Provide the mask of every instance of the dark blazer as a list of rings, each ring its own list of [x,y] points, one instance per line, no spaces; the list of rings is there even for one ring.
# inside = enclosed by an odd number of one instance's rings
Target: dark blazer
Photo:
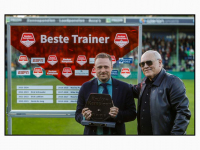
[[[118,135],[122,135],[126,134],[124,121],[125,122],[131,121],[135,120],[136,116],[136,109],[132,91],[130,85],[124,82],[112,78],[112,98],[114,105],[115,106],[119,108],[119,110],[118,114],[116,118],[111,120],[111,121],[116,122],[116,126],[115,128],[111,128],[111,134]],[[76,121],[80,123],[83,119],[82,110],[84,108],[90,94],[91,93],[98,93],[98,82],[96,78],[92,80],[87,82],[86,82],[81,86],[78,97],[76,113],[75,112],[75,117]],[[84,133],[86,135],[95,135],[97,127],[85,126]]]
[[[186,90],[184,85],[182,81],[177,77],[173,75],[168,73],[163,69],[162,69],[160,73],[154,82],[152,83],[150,99],[150,105],[151,119],[153,134],[156,135],[174,135],[172,134],[181,135],[186,134],[185,132],[189,123],[190,117],[191,117],[191,113],[189,109],[189,101],[186,95]],[[141,134],[140,124],[139,119],[140,115],[141,99],[143,92],[146,86],[145,82],[147,78],[145,77],[141,83],[137,85],[134,85],[133,88],[134,97],[139,99],[138,100],[138,111],[137,115],[138,119],[138,134]]]

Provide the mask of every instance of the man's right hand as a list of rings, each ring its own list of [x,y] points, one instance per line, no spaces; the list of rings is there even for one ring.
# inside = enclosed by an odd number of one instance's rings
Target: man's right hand
[[[90,120],[90,119],[92,115],[92,111],[90,110],[88,109],[90,108],[84,108],[82,111],[82,115],[84,116],[86,120]]]

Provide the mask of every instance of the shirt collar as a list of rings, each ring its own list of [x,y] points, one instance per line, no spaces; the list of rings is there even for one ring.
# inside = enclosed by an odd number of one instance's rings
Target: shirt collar
[[[111,76],[110,79],[105,83],[109,83],[107,84],[112,85],[112,81]],[[102,83],[97,77],[98,85],[102,84]]]
[[[157,78],[159,75],[161,71],[151,80],[153,81],[148,80],[150,79],[148,77],[147,80],[145,82],[146,84],[150,84],[154,82]]]

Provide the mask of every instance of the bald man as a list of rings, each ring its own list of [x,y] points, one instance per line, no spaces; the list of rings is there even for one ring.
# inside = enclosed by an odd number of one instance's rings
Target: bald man
[[[168,73],[163,69],[162,60],[161,56],[158,52],[153,50],[149,50],[144,53],[141,57],[141,61],[139,64],[145,76],[141,83],[137,85],[133,85],[133,93],[135,98],[138,98],[138,109],[137,113],[138,127],[138,134],[141,135],[181,135],[186,134],[186,131],[191,115],[189,108],[189,101],[186,95],[186,90],[184,85],[182,81],[177,77],[173,75]]]

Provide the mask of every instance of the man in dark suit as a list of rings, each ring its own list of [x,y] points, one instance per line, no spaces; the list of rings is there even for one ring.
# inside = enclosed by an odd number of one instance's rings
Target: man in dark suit
[[[126,134],[124,121],[125,122],[132,121],[136,118],[136,110],[132,91],[131,90],[131,86],[128,84],[124,82],[115,79],[111,77],[112,65],[112,61],[111,56],[105,53],[101,53],[96,56],[95,61],[95,66],[96,74],[97,78],[94,79],[83,84],[79,92],[76,111],[75,116],[76,121],[80,123],[83,119],[88,120],[90,120],[92,113],[88,108],[84,108],[90,94],[91,93],[105,93],[105,90],[112,98],[114,106],[110,108],[109,116],[110,115],[111,116],[111,120],[109,121],[116,122],[116,124],[115,128],[108,128],[107,132],[104,132],[106,128],[107,127],[85,126],[84,133],[86,135],[124,135]]]

